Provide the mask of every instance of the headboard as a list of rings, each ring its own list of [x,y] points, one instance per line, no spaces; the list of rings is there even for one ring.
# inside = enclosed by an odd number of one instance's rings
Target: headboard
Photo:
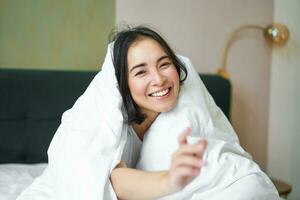
[[[80,71],[56,71],[34,70],[6,69],[0,69],[0,163],[30,163],[47,162],[47,150],[51,140],[59,125],[62,113],[66,110],[72,107],[77,98],[83,93],[97,72],[93,71],[86,72]],[[229,117],[231,89],[231,86],[229,81],[219,76],[206,74],[200,74],[201,78],[217,104],[223,111],[227,117]]]

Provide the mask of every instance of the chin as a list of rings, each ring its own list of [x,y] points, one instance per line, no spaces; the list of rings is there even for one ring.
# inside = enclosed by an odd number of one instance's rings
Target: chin
[[[174,107],[175,109],[175,107],[177,103],[178,102],[175,102],[169,105],[164,106],[157,109],[157,111],[162,113],[171,111]]]

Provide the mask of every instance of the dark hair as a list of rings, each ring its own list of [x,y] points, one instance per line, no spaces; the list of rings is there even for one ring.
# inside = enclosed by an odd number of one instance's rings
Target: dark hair
[[[169,57],[175,66],[177,71],[180,78],[180,84],[183,83],[187,76],[187,70],[184,65],[180,60],[174,53],[165,40],[157,33],[151,29],[147,27],[143,26],[136,26],[138,27],[128,28],[124,30],[116,32],[110,40],[114,42],[113,49],[113,62],[115,70],[116,77],[119,85],[119,89],[122,97],[125,109],[127,113],[126,120],[128,124],[134,122],[140,124],[145,120],[147,116],[143,113],[141,113],[138,106],[134,101],[131,95],[128,84],[128,76],[127,78],[128,69],[127,58],[128,50],[133,43],[144,38],[149,38],[154,40],[158,42]]]

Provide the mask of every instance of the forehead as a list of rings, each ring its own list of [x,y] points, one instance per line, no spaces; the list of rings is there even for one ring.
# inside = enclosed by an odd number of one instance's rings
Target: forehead
[[[143,61],[144,62],[154,60],[164,55],[166,55],[166,53],[161,45],[155,40],[148,38],[143,38],[136,41],[132,44],[130,46],[128,50],[127,57],[127,61],[129,65],[134,63]]]

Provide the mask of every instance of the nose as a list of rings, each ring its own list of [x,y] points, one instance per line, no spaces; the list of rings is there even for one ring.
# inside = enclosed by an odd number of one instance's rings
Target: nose
[[[153,72],[153,76],[152,81],[153,85],[158,86],[160,86],[164,84],[166,79],[166,78],[161,72],[157,71],[155,72]]]

